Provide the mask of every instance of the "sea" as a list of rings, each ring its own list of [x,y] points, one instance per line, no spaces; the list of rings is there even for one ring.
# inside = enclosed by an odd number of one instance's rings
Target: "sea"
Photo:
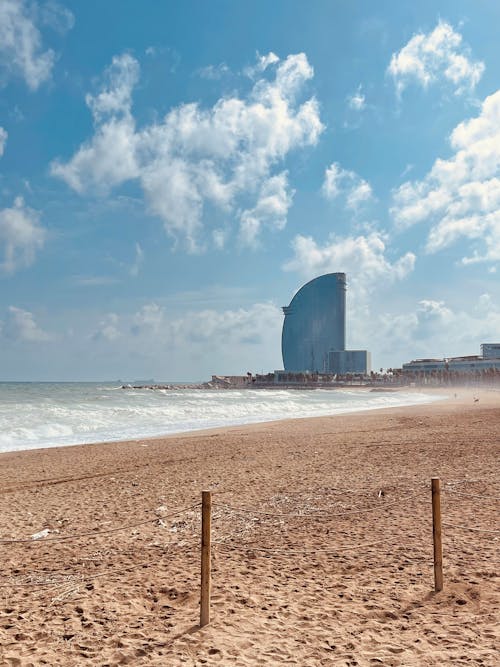
[[[211,428],[271,421],[289,418],[335,415],[391,407],[406,406],[431,402],[440,399],[435,395],[408,391],[386,392],[373,392],[351,388],[339,389],[291,390],[271,389],[217,390],[184,388],[159,390],[123,388],[115,383],[31,383],[2,382],[0,386],[0,452],[99,442],[137,439]]]

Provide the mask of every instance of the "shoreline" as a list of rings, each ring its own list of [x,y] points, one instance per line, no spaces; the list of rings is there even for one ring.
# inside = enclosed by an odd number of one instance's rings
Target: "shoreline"
[[[306,667],[335,664],[382,665],[393,667],[479,664],[494,667],[499,635],[497,619],[500,607],[499,542],[491,532],[498,531],[500,398],[496,392],[460,392],[457,399],[329,417],[305,418],[216,429],[159,438],[3,453],[0,468],[0,535],[2,540],[29,540],[1,545],[0,663],[13,667],[20,664],[142,666],[293,664]],[[213,539],[212,622],[199,630],[200,494],[206,488],[213,491],[212,535]],[[444,591],[433,593],[430,478],[440,476],[443,490]],[[48,530],[47,538],[33,541],[30,536]]]
[[[348,388],[344,387],[336,388],[341,392],[369,393],[379,394],[386,393],[392,395],[400,393],[433,396],[438,397],[428,401],[412,403],[407,403],[397,406],[382,406],[376,405],[368,407],[351,407],[341,408],[334,412],[314,415],[306,415],[293,417],[273,416],[266,418],[258,417],[245,421],[248,417],[237,418],[231,423],[222,423],[209,426],[190,427],[184,429],[152,434],[138,434],[131,437],[115,437],[103,439],[87,440],[83,442],[72,442],[54,445],[49,444],[17,449],[9,449],[0,451],[0,459],[5,454],[17,452],[32,451],[59,448],[126,442],[142,441],[148,439],[155,440],[191,434],[202,433],[229,428],[239,428],[256,425],[287,421],[291,419],[312,419],[369,413],[374,411],[396,409],[400,407],[408,407],[431,404],[436,401],[450,399],[451,392],[442,388],[430,387],[424,390],[419,387],[389,388],[385,389],[381,388],[374,389],[367,386],[353,386]],[[261,392],[267,389],[258,387],[255,391]],[[462,393],[471,391],[467,388],[463,388]],[[320,388],[313,388],[317,391],[324,389]],[[252,391],[251,387],[243,391]],[[281,388],[282,392],[288,390]],[[301,391],[300,388],[293,391]]]

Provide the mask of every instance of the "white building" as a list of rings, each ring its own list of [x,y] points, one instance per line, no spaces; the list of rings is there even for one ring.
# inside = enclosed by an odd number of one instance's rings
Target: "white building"
[[[452,372],[467,373],[479,372],[494,369],[500,370],[500,344],[488,343],[483,343],[481,346],[481,355],[477,356],[470,356],[456,357],[445,359],[418,359],[402,365],[403,373],[430,373],[442,371]]]

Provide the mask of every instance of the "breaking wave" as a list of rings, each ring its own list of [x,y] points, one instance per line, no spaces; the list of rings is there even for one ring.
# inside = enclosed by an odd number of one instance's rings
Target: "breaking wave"
[[[256,423],[290,418],[332,415],[384,408],[428,403],[443,398],[414,392],[371,392],[357,389],[313,390],[195,390],[191,389],[169,390],[140,390],[126,389],[118,391],[116,385],[84,383],[0,383],[0,452],[66,445],[133,439],[218,427]]]

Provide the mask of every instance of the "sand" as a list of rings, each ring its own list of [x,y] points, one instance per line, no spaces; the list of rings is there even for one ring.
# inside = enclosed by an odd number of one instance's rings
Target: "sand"
[[[471,394],[461,390],[458,397],[431,405],[317,419],[300,419],[150,440],[48,449],[0,455],[0,539],[29,541],[0,544],[0,665],[300,665],[498,665],[500,548],[498,455],[500,435],[500,393]],[[213,588],[210,625],[199,629],[200,490],[212,489]],[[444,557],[444,591],[434,593],[430,477],[441,477]],[[30,536],[45,530],[46,537],[33,541]]]

